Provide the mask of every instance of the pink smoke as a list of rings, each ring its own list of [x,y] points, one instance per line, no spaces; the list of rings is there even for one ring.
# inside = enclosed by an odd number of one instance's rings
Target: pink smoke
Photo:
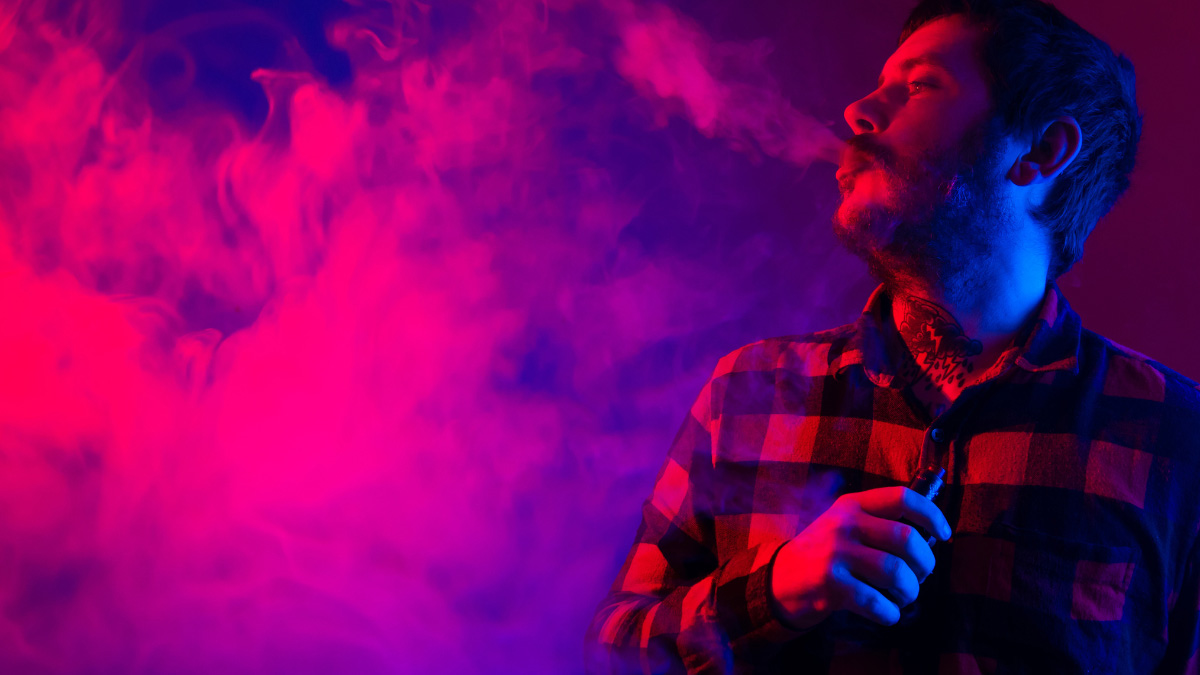
[[[616,59],[616,69],[646,96],[680,103],[697,130],[710,137],[719,136],[796,164],[806,164],[817,158],[838,163],[843,144],[826,126],[795,109],[781,94],[766,65],[766,59],[773,46],[761,39],[749,44],[727,43],[714,44],[697,25],[663,5],[651,5],[645,8],[622,5],[621,46]]]
[[[523,1],[482,4],[468,31],[439,40],[427,6],[397,0],[382,12],[364,6],[326,27],[329,41],[350,55],[354,79],[338,89],[323,81],[293,39],[278,65],[253,73],[270,103],[265,123],[252,130],[225,103],[199,98],[165,113],[154,97],[185,95],[196,72],[187,37],[229,23],[269,21],[257,12],[197,16],[144,36],[99,0],[66,6],[30,1],[0,10],[0,316],[0,671],[8,673],[572,672],[579,669],[582,633],[632,537],[635,517],[670,436],[718,351],[746,341],[730,328],[754,298],[731,278],[765,268],[775,247],[762,232],[711,254],[673,252],[644,231],[648,194],[634,162],[607,155],[630,138],[669,144],[676,112],[718,144],[695,150],[727,161],[744,150],[804,167],[838,146],[826,127],[794,109],[764,72],[765,44],[714,43],[692,22],[661,5]],[[177,59],[182,73],[167,93],[152,90],[144,73],[160,58]]]

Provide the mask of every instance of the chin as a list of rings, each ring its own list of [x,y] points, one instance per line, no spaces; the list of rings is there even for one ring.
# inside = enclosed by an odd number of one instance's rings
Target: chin
[[[886,246],[892,239],[896,226],[896,222],[884,207],[873,204],[863,204],[846,197],[838,207],[833,218],[834,233],[853,251]],[[850,241],[856,245],[850,246]]]

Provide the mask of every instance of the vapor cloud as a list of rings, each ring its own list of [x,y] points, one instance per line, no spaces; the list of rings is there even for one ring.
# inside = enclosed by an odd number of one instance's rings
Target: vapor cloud
[[[798,171],[838,146],[826,127],[793,107],[765,70],[766,43],[720,43],[664,4],[526,1],[479,3],[457,24],[428,4],[354,5],[325,32],[351,59],[353,78],[336,86],[322,78],[293,37],[281,36],[278,62],[253,74],[270,107],[259,128],[221,99],[201,95],[193,40],[248,23],[273,24],[261,11],[197,15],[147,34],[123,11],[99,0],[70,4],[24,1],[0,11],[0,543],[0,671],[8,673],[565,673],[580,669],[582,631],[631,541],[636,514],[675,427],[720,352],[748,340],[765,308],[776,308],[781,235],[749,225],[756,180]],[[829,311],[828,301],[801,295],[786,300],[796,313]],[[764,156],[791,164],[746,174]],[[802,240],[811,224],[798,223],[788,237]]]

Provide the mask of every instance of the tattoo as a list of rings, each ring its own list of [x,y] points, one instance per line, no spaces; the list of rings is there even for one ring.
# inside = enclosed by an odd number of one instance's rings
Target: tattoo
[[[906,363],[907,374],[912,379],[914,387],[921,379],[927,379],[926,391],[934,385],[952,384],[962,386],[966,375],[974,370],[974,363],[969,359],[982,353],[982,342],[965,337],[963,329],[952,316],[936,304],[920,298],[910,296],[905,298],[906,316],[899,329],[916,361],[923,361],[923,368],[914,363]]]

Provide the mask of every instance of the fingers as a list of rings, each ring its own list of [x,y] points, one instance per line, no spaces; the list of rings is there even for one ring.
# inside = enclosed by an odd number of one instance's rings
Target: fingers
[[[900,609],[896,604],[887,598],[878,590],[857,577],[845,566],[837,565],[831,569],[831,573],[839,584],[844,595],[840,604],[843,608],[860,615],[867,619],[883,625],[893,625],[899,621]]]
[[[915,576],[919,583],[923,583],[935,567],[936,559],[929,545],[918,530],[910,525],[865,514],[859,516],[856,522],[860,543],[871,548],[897,556],[905,562]]]
[[[895,521],[905,518],[945,542],[951,535],[951,529],[943,513],[933,502],[907,487],[897,486],[870,490],[856,494],[857,500],[861,508],[869,514],[877,517]]]
[[[891,553],[859,545],[847,551],[844,561],[845,566],[856,577],[881,592],[900,607],[906,606],[916,600],[919,592],[919,582],[914,572],[902,558]]]

